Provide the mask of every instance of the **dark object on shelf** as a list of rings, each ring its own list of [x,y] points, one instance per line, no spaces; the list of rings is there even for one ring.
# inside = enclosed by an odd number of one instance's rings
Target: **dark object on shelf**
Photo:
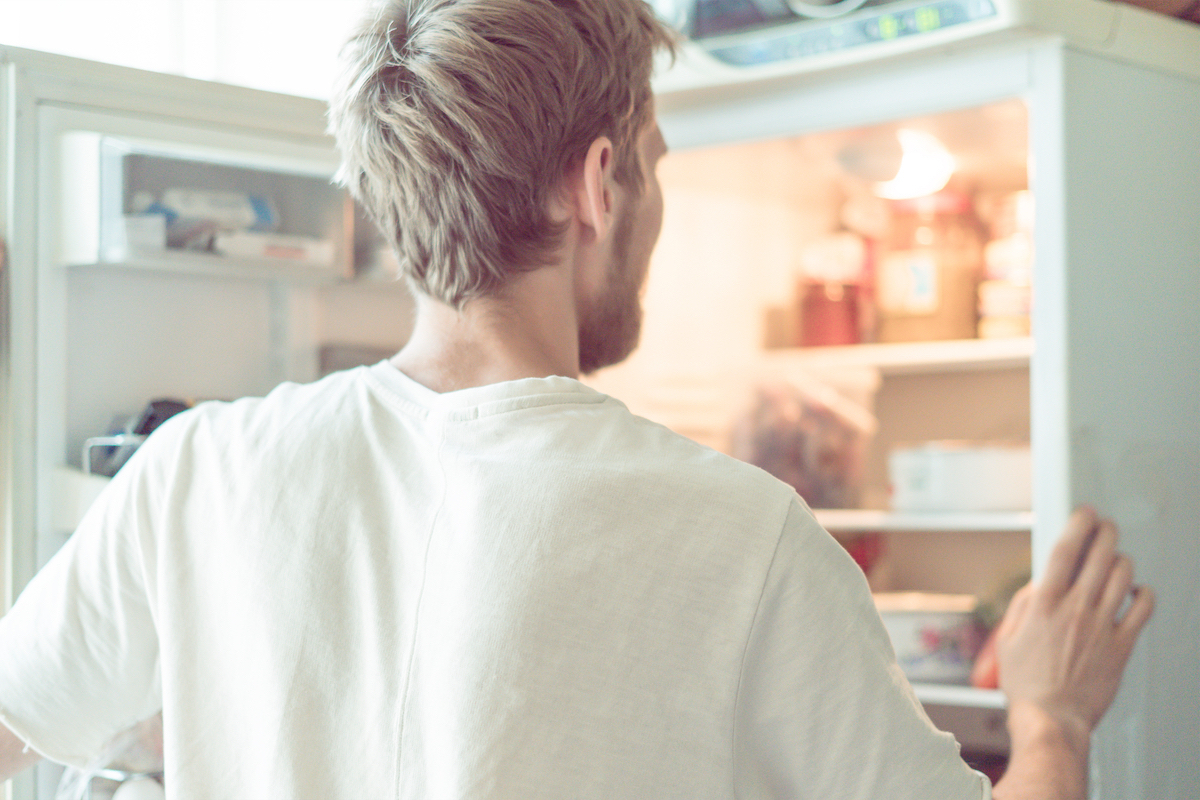
[[[136,450],[154,430],[171,417],[190,407],[192,403],[171,399],[157,399],[151,401],[136,418],[108,435],[86,439],[83,449],[82,465],[85,472],[111,477],[124,465]]]

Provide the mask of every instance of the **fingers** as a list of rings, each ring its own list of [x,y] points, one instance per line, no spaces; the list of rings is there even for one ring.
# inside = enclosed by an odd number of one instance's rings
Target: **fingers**
[[[1098,605],[1099,618],[1107,620],[1115,620],[1133,586],[1133,568],[1131,559],[1127,555],[1117,554],[1114,559]]]
[[[1127,646],[1131,649],[1141,631],[1152,615],[1155,607],[1156,599],[1154,591],[1148,587],[1143,586],[1134,588],[1132,601],[1124,616],[1117,625],[1118,635],[1126,642]]]
[[[1033,584],[1025,584],[1013,597],[1006,612],[998,626],[996,635],[999,640],[1008,636],[1019,627],[1022,620],[1028,610],[1033,593]]]
[[[1110,521],[1106,520],[1099,523],[1097,530],[1085,557],[1073,590],[1078,592],[1083,603],[1090,607],[1098,603],[1113,570],[1117,557],[1117,546],[1118,538],[1117,527]]]
[[[1098,524],[1097,516],[1090,508],[1081,507],[1070,516],[1062,534],[1055,546],[1047,563],[1046,572],[1041,584],[1043,593],[1051,599],[1056,599],[1066,594],[1073,582]]]

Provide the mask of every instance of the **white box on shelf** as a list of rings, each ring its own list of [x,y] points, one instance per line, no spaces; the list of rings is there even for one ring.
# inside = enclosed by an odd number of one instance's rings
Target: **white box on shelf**
[[[897,511],[949,512],[1028,511],[1032,503],[1032,466],[1031,451],[1028,445],[976,444],[957,442],[932,442],[914,447],[894,449],[889,456],[889,472],[892,508]]]
[[[121,233],[125,251],[129,254],[159,254],[165,252],[167,240],[166,225],[166,217],[161,214],[132,214],[121,217],[122,228]]]
[[[213,248],[222,255],[233,258],[274,259],[332,269],[336,262],[336,252],[333,240],[312,237],[252,231],[218,232]]]

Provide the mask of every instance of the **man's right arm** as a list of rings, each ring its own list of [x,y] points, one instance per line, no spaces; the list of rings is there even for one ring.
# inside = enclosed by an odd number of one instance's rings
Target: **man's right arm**
[[[1112,702],[1138,636],[1154,610],[1154,592],[1134,585],[1131,560],[1117,551],[1117,530],[1111,522],[1099,520],[1090,509],[1079,509],[1072,516],[1049,561],[1042,583],[1029,585],[1015,597],[997,635],[1001,687],[1009,698],[1009,726],[1012,742],[1010,767],[993,792],[997,800],[1083,800],[1087,795],[1088,756],[1092,732]]]
[[[4,724],[0,722],[0,784],[41,760],[40,756],[31,749],[26,749],[25,744]]]

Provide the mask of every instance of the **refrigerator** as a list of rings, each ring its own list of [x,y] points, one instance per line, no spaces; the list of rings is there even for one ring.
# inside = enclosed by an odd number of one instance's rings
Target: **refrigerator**
[[[1193,731],[1200,729],[1200,580],[1200,500],[1200,27],[1098,0],[874,2],[835,19],[765,20],[686,43],[654,79],[658,117],[671,151],[659,167],[668,209],[646,290],[642,345],[629,361],[584,379],[643,414],[717,449],[735,453],[761,387],[781,384],[850,399],[861,414],[861,483],[855,496],[816,510],[819,518],[841,540],[872,543],[886,553],[883,588],[981,595],[1003,570],[1038,572],[1072,506],[1088,502],[1117,520],[1141,581],[1155,586],[1160,603],[1092,749],[1092,794],[1103,799],[1200,797]],[[149,401],[234,398],[383,357],[402,346],[412,326],[412,302],[369,224],[330,179],[338,163],[320,102],[0,47],[0,236],[8,246],[0,283],[0,482],[4,486],[0,540],[0,608],[5,608],[61,544],[125,450]],[[935,135],[956,160],[949,187],[969,199],[983,240],[1002,209],[1024,197],[1032,290],[1026,326],[997,336],[885,333],[881,319],[859,320],[845,342],[805,338],[803,262],[814,246],[847,233],[846,209],[878,180],[877,163],[902,129]],[[1000,511],[922,512],[896,509],[888,457],[909,443],[948,440],[1028,443],[1032,468],[1025,505]],[[996,691],[930,681],[916,687],[931,716],[987,766],[1004,762],[1004,700]],[[13,798],[53,798],[57,772],[47,765],[13,783]],[[875,269],[884,262],[881,241],[858,235]],[[222,227],[203,224],[206,214],[241,219]]]

